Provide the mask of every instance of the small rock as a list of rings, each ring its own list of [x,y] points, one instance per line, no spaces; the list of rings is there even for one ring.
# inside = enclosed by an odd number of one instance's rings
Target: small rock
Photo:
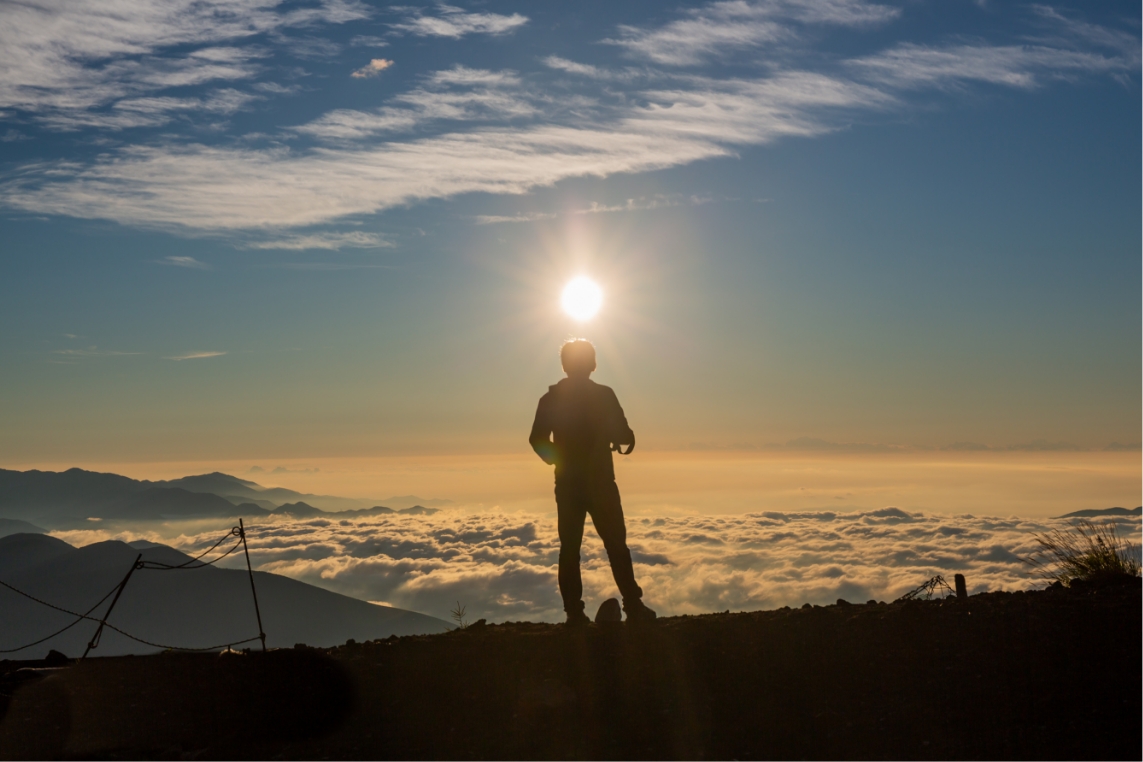
[[[595,616],[594,621],[599,624],[610,623],[618,623],[622,621],[622,612],[620,604],[618,600],[614,598],[609,598],[601,604]]]
[[[66,664],[70,661],[66,655],[52,648],[48,653],[44,660],[48,666],[61,666]]]
[[[802,609],[811,609],[814,607],[808,602],[803,604]]]
[[[846,606],[850,605],[849,602],[843,599],[840,598],[836,600],[836,605],[841,606]]]

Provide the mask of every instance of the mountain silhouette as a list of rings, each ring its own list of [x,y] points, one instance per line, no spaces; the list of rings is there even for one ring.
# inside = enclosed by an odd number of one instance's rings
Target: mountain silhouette
[[[179,488],[193,492],[212,493],[224,497],[234,503],[253,503],[269,509],[286,504],[302,502],[326,512],[337,512],[367,508],[381,501],[302,493],[281,487],[264,487],[253,482],[219,472],[190,476],[163,482],[155,482],[158,486]]]
[[[0,518],[0,537],[18,533],[45,533],[46,530],[29,522],[16,519],[12,519]]]
[[[1105,509],[1088,509],[1072,512],[1064,515],[1058,518],[1089,518],[1113,516],[1140,516],[1143,512],[1143,507],[1138,507],[1134,509],[1128,509],[1120,507],[1114,507]]]
[[[374,500],[305,494],[282,488],[265,488],[253,482],[218,472],[165,481],[136,480],[115,474],[93,472],[75,468],[62,472],[0,470],[0,517],[44,524],[53,528],[83,527],[90,518],[127,521],[162,520],[208,517],[228,518],[262,516],[270,512],[306,518],[350,511],[359,516],[398,512],[417,515],[436,511],[419,504],[397,509],[384,508]],[[21,531],[38,531],[34,526]],[[401,504],[413,495],[400,498]]]
[[[239,641],[259,634],[247,569],[212,567],[171,570],[135,570],[108,621],[132,635],[164,646],[203,647]],[[143,560],[174,566],[192,561],[190,556],[167,546],[149,543],[143,548],[114,540],[76,548],[58,538],[35,534],[15,534],[0,539],[0,579],[29,594],[71,611],[85,612],[121,581],[141,553]],[[272,573],[253,572],[268,647],[287,647],[299,643],[322,646],[389,636],[443,632],[449,628],[444,621],[418,613],[364,602]],[[39,639],[67,625],[74,617],[46,607],[0,586],[0,649],[9,649]],[[81,654],[98,624],[86,620],[47,642],[5,657],[9,658],[38,658],[52,648],[73,657]],[[95,656],[152,653],[163,649],[138,643],[107,628]],[[106,610],[106,603],[94,612],[97,616]]]
[[[276,514],[288,515],[294,518],[332,517],[349,518],[378,515],[431,515],[437,513],[437,509],[429,508],[419,505],[397,510],[384,506],[376,506],[369,508],[331,512],[322,510],[303,502],[281,505],[271,513]]]
[[[272,512],[276,514],[284,514],[292,516],[296,518],[307,518],[328,515],[328,513],[301,501],[295,503],[290,503],[281,505]]]

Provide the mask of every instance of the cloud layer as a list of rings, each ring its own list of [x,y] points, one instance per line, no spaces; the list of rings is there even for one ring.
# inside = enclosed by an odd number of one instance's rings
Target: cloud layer
[[[854,602],[894,599],[935,575],[966,574],[970,592],[1043,586],[1021,560],[1036,549],[1033,536],[1064,523],[1052,520],[924,514],[888,508],[866,512],[762,513],[739,516],[628,518],[629,541],[648,604],[667,615],[833,603],[840,597]],[[552,515],[446,512],[426,517],[377,517],[353,520],[268,521],[251,529],[251,556],[256,566],[355,597],[419,611],[446,619],[458,600],[473,619],[557,621],[563,618],[556,580],[558,540]],[[606,597],[618,596],[601,542],[589,526],[583,550],[585,599],[591,614]],[[174,544],[189,552],[210,546],[217,532],[178,537]],[[1140,519],[1116,518],[1122,535],[1138,543]],[[106,537],[98,531],[56,533],[70,542],[82,544]]]
[[[205,98],[147,98],[150,93],[169,88],[248,80],[255,75],[265,50],[241,43],[256,35],[322,23],[342,23],[367,17],[368,8],[351,0],[328,0],[283,8],[281,0],[120,0],[112,4],[100,0],[29,0],[0,7],[0,109],[18,109],[31,115],[35,120],[64,130],[92,126],[116,129],[161,124],[168,120],[168,112],[199,108],[224,112],[238,107],[247,96],[225,88]]]
[[[740,148],[829,133],[862,118],[907,109],[920,91],[942,93],[980,85],[1031,90],[1054,80],[1130,75],[1139,68],[1138,39],[1043,11],[1033,14],[1044,34],[1002,44],[959,39],[945,44],[893,43],[876,52],[842,58],[814,49],[815,29],[860,32],[893,24],[902,11],[863,0],[732,2],[706,4],[665,23],[621,27],[609,41],[648,68],[623,70],[548,55],[529,73],[456,67],[422,74],[420,83],[371,110],[337,108],[281,130],[284,134],[259,146],[255,138],[211,145],[194,139],[136,142],[87,160],[26,164],[0,184],[0,203],[30,212],[110,219],[132,225],[196,231],[280,230],[325,224],[425,200],[471,193],[520,194],[570,178],[654,171],[736,153]],[[163,124],[177,114],[226,114],[277,93],[263,87],[257,96],[228,86],[194,96],[159,95],[160,88],[250,79],[259,69],[265,46],[238,44],[250,36],[298,26],[354,21],[368,14],[364,6],[342,2],[284,11],[272,0],[247,0],[243,3],[156,3],[133,0],[120,15],[95,2],[68,8],[42,0],[0,13],[0,49],[7,65],[0,106],[17,109],[52,127],[112,129]],[[433,12],[409,11],[392,33],[448,38],[524,31],[527,18],[466,11],[441,4]],[[716,75],[693,67],[737,53],[737,73]],[[354,76],[379,73],[391,59],[376,59]],[[193,50],[155,57],[173,46],[198,46]]]

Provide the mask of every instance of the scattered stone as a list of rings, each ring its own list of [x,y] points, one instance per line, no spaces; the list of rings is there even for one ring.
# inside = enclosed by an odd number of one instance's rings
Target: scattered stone
[[[599,624],[612,623],[618,623],[622,621],[622,612],[620,604],[618,600],[614,598],[609,598],[600,605],[595,616],[594,621]]]
[[[841,606],[846,606],[850,605],[849,602],[843,599],[840,598],[836,600],[836,605]]]
[[[51,649],[43,661],[50,667],[59,666],[67,665],[70,661],[68,657],[62,653],[54,649]]]

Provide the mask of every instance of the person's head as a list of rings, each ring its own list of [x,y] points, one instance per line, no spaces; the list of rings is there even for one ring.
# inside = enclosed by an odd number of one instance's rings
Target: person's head
[[[560,355],[562,368],[570,378],[587,378],[596,368],[596,355],[594,346],[587,339],[570,339],[561,346]]]

